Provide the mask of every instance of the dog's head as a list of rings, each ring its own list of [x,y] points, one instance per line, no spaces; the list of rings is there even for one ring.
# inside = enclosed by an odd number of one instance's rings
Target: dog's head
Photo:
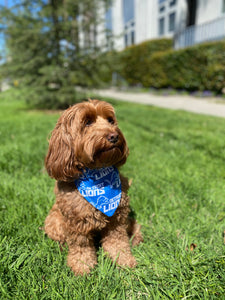
[[[45,165],[49,175],[57,180],[66,181],[70,181],[77,177],[81,173],[83,168],[88,168],[92,169],[110,166],[119,166],[125,163],[129,151],[124,137],[121,131],[118,127],[113,107],[107,102],[96,100],[90,100],[86,102],[79,103],[71,107],[64,112],[59,119],[52,133],[49,143],[49,149],[45,161]]]

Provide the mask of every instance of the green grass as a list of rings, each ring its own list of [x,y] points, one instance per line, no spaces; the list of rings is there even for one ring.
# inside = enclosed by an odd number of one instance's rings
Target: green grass
[[[43,162],[47,147],[47,136],[53,128],[58,117],[58,113],[49,113],[27,109],[17,90],[11,90],[0,95],[0,236],[0,299],[7,299],[183,299],[225,299],[225,247],[222,234],[225,229],[225,119],[196,115],[184,112],[165,110],[148,106],[111,101],[115,107],[120,126],[126,136],[130,150],[130,155],[126,165],[122,167],[123,174],[134,180],[129,192],[132,207],[138,220],[143,225],[144,243],[132,250],[138,262],[137,269],[119,269],[106,257],[101,248],[98,251],[98,265],[89,276],[75,277],[66,264],[67,250],[61,252],[57,244],[46,237],[39,229],[43,224],[45,218],[54,201],[53,189],[54,181],[48,177],[44,170]],[[189,249],[192,243],[197,245],[193,252]]]

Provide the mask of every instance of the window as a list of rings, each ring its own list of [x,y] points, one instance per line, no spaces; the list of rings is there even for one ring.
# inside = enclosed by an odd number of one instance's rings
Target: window
[[[125,47],[135,44],[135,29],[134,10],[134,0],[123,0],[123,11],[124,29],[124,39]]]
[[[106,24],[106,29],[112,31],[112,7],[110,7],[106,12],[105,16]]]
[[[171,2],[170,0],[169,6],[171,7],[176,5],[176,0],[172,0]]]
[[[124,26],[124,32],[125,30],[124,37],[125,47],[135,44],[135,23],[133,20],[129,22]]]
[[[175,30],[175,12],[174,12],[170,14],[169,17],[169,31],[171,32]]]
[[[126,48],[129,44],[128,43],[128,35],[126,34],[124,36],[124,40],[125,46]]]
[[[225,13],[225,0],[223,0],[222,7],[222,12]]]
[[[125,24],[131,20],[134,19],[134,0],[123,0],[123,14],[124,24]]]
[[[131,33],[131,43],[132,45],[135,44],[135,33],[133,30]]]
[[[159,35],[163,35],[164,34],[164,30],[165,20],[164,18],[160,18],[159,21]]]
[[[105,21],[106,35],[106,39],[107,47],[109,50],[113,48],[113,44],[112,27],[112,7],[108,8],[108,9],[105,14]]]
[[[159,12],[161,13],[165,11],[165,6],[164,5],[159,8]]]

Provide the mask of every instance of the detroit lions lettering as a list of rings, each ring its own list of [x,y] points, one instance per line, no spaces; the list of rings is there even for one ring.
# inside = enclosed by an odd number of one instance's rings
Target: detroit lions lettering
[[[75,180],[75,184],[77,188],[80,193],[89,203],[109,217],[113,216],[113,215],[118,207],[120,202],[122,190],[121,189],[121,183],[118,170],[116,167],[112,166],[113,167],[109,167],[97,169],[92,169],[94,170],[88,169],[84,170],[83,173],[78,180]]]

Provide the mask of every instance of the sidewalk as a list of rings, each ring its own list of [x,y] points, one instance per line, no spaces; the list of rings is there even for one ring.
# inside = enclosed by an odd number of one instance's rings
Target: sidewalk
[[[225,117],[225,99],[223,104],[223,100],[219,98],[199,98],[187,95],[183,96],[183,95],[160,96],[147,93],[141,93],[133,92],[135,93],[118,91],[114,89],[110,89],[106,90],[95,90],[94,92],[98,95],[102,97],[106,97],[121,100],[123,101],[139,103],[156,106],[170,109],[187,111],[195,113],[220,117]]]

